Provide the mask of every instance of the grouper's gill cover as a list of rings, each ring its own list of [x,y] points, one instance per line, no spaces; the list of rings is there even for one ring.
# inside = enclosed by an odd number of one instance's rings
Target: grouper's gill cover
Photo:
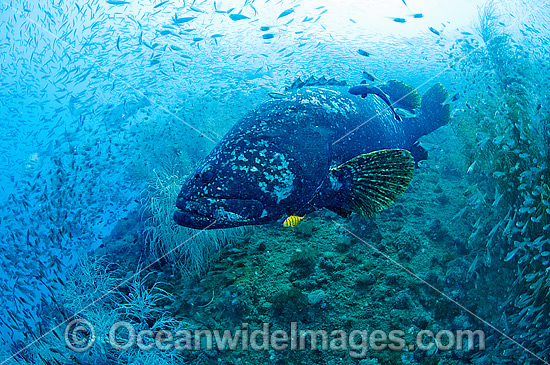
[[[397,121],[386,103],[374,94],[364,98],[337,91],[318,88],[301,89],[285,98],[265,102],[248,114],[235,125],[185,182],[177,199],[174,219],[178,224],[193,228],[221,228],[273,222],[292,214],[302,215],[324,207],[346,216],[354,211],[366,216],[371,216],[388,206],[403,193],[412,177],[414,164],[408,149],[414,152],[414,143],[421,136],[448,122],[449,112],[442,104],[447,96],[444,87],[436,85],[426,93],[429,97],[427,102],[422,104],[420,117]],[[402,97],[386,85],[384,90],[393,100]],[[438,120],[423,120],[422,116],[436,116]],[[407,92],[415,89],[408,87]]]

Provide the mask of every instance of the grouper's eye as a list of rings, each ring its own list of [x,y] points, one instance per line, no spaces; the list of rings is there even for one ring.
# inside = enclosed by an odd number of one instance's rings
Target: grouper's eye
[[[213,179],[214,175],[212,170],[210,167],[208,170],[204,172],[202,176],[202,180],[205,182],[209,182]]]
[[[200,183],[207,183],[211,181],[213,179],[214,175],[212,167],[209,167],[205,169],[200,173],[195,174],[195,179]]]

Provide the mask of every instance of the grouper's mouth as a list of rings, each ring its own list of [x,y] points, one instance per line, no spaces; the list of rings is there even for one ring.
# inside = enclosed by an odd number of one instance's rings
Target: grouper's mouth
[[[180,196],[175,203],[178,209],[174,213],[173,217],[176,223],[189,228],[200,229],[205,229],[228,228],[261,223],[262,218],[266,215],[263,204],[257,200],[239,199],[205,198],[186,199]]]

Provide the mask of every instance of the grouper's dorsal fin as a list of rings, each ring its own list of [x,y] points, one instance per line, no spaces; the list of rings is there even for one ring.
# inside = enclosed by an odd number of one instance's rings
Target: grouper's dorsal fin
[[[420,107],[421,103],[421,97],[418,91],[413,87],[404,83],[404,82],[397,80],[390,80],[385,83],[378,86],[382,91],[388,95],[394,107],[400,108],[412,111]]]
[[[353,211],[367,218],[372,217],[394,203],[404,192],[412,179],[414,167],[414,161],[409,151],[401,149],[387,149],[360,155],[331,170],[331,174],[341,184],[338,190],[340,209],[344,211]]]
[[[326,86],[324,85],[333,86],[344,86],[347,84],[346,81],[340,80],[334,78],[326,79],[323,75],[319,78],[313,77],[315,76],[311,76],[304,80],[303,81],[300,77],[296,78],[294,82],[289,86],[285,86],[284,91],[289,92],[295,91],[303,87],[312,86]]]

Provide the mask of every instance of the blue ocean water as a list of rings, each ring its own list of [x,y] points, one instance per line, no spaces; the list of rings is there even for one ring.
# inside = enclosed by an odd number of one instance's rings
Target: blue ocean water
[[[0,226],[2,251],[0,271],[2,363],[225,363],[436,363],[493,363],[511,361],[542,364],[549,360],[548,306],[550,254],[549,122],[548,79],[548,4],[532,1],[272,1],[166,1],[105,0],[101,1],[0,1],[0,121],[1,125]],[[349,87],[372,77],[375,85],[397,78],[423,92],[439,81],[450,91],[451,122],[419,141],[430,157],[418,165],[411,186],[395,206],[367,221],[355,215],[345,219],[321,210],[291,229],[278,225],[225,231],[197,232],[176,226],[171,218],[182,181],[236,122],[263,102],[286,93],[285,87],[310,77],[343,80]],[[241,328],[243,323],[271,323],[276,330],[296,320],[302,328],[403,330],[409,336],[421,330],[481,329],[487,337],[486,349],[371,351],[358,359],[344,349],[314,351],[284,350],[234,351],[214,350],[166,351],[121,350],[113,348],[108,326],[125,320],[139,330]],[[81,352],[67,347],[90,334],[84,330],[68,340],[67,324],[76,319],[89,319],[98,335],[91,349]]]

